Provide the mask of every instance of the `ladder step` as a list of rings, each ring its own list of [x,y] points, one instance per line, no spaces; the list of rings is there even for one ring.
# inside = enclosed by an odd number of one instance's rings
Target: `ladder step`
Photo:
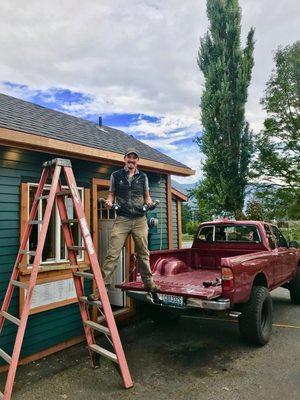
[[[81,251],[79,250],[84,250],[87,249],[83,246],[79,246],[73,245],[75,246],[69,246],[68,249],[72,250]]]
[[[78,219],[64,219],[66,220],[61,220],[61,223],[66,224],[70,223],[74,223],[78,222]]]
[[[4,350],[0,349],[0,355],[7,363],[11,364],[12,358],[12,357],[7,354]],[[1,400],[1,396],[0,398]]]
[[[11,283],[15,286],[20,287],[20,288],[28,290],[29,286],[28,284],[18,281],[14,280],[13,279]]]
[[[102,325],[89,320],[88,320],[83,323],[93,329],[98,331],[107,335],[110,335],[110,333],[109,329],[105,326]]]
[[[21,254],[24,254],[34,256],[36,255],[36,252],[35,251],[23,250],[19,250],[20,255]]]
[[[43,222],[43,220],[32,220],[27,222],[29,223],[27,224],[33,225],[42,224]]]
[[[71,194],[71,190],[65,190],[57,192],[56,191],[56,196],[66,196]]]
[[[89,346],[90,349],[95,352],[109,359],[114,362],[118,363],[118,360],[116,354],[109,351],[103,348],[98,345],[94,344],[93,344]]]
[[[44,195],[37,197],[36,200],[38,200],[49,199],[49,195]]]
[[[92,301],[93,300],[88,300],[87,296],[82,296],[78,298],[80,299],[79,300],[84,303],[94,306],[101,307],[102,309],[102,304],[100,300]]]
[[[6,319],[19,326],[21,321],[19,321],[21,320],[4,311],[0,311],[0,315],[1,315]]]
[[[77,276],[89,279],[94,279],[94,275],[92,273],[82,272],[78,271],[80,272],[74,272],[74,275]]]

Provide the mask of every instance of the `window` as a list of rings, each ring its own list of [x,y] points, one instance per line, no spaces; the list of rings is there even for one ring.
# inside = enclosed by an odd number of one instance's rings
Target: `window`
[[[275,237],[277,242],[277,246],[280,247],[288,247],[287,241],[286,240],[283,235],[277,227],[272,225],[271,228]]]
[[[55,205],[52,211],[44,247],[42,257],[42,263],[53,263],[68,262],[68,255],[64,237],[62,230],[60,217],[57,206]],[[42,227],[39,225],[33,225],[30,237],[29,238],[29,250],[33,251],[36,250],[39,236]],[[70,224],[75,245],[82,246],[82,239],[78,224],[78,222],[73,222]],[[65,200],[68,216],[69,219],[75,219],[72,199],[65,196]],[[47,202],[46,198],[39,201],[38,211],[36,219],[41,220],[43,219]],[[29,184],[29,210],[31,209],[38,185],[36,184]],[[84,255],[82,250],[77,251],[78,261],[83,261]],[[84,201],[84,188],[78,188],[78,189],[82,202]],[[44,190],[43,195],[47,195],[50,190],[50,185],[46,185]],[[27,263],[32,264],[34,256],[28,256]]]
[[[208,226],[202,227],[199,233],[198,238],[205,241],[228,242],[240,242],[257,243],[261,243],[261,238],[257,227],[253,225],[239,225],[237,224],[233,225],[229,225],[221,224],[223,225]]]
[[[202,227],[199,233],[198,238],[199,239],[203,241],[213,241],[213,239],[214,227],[212,226],[204,226],[206,227]]]
[[[276,247],[275,238],[268,225],[264,225],[265,232],[268,240],[269,245],[271,249],[275,249]]]

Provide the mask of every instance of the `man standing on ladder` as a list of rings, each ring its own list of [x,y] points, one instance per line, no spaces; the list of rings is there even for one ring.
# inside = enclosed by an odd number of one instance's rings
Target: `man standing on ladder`
[[[132,234],[140,264],[141,277],[146,291],[155,292],[160,289],[153,281],[149,260],[148,239],[148,228],[147,221],[143,207],[144,203],[149,207],[153,206],[153,202],[150,196],[148,179],[146,174],[138,170],[139,155],[136,149],[128,148],[124,155],[124,168],[113,172],[110,179],[109,195],[105,203],[106,208],[111,209],[115,201],[120,207],[117,211],[117,216],[111,234],[108,252],[104,261],[102,268],[102,272],[107,289],[110,285],[112,280],[112,276],[117,267],[120,254],[122,249],[129,234]],[[89,300],[94,301],[99,299],[99,295],[97,291],[88,296]]]

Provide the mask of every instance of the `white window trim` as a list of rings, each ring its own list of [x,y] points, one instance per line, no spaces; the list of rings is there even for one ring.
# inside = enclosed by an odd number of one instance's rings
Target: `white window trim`
[[[57,204],[55,204],[55,230],[56,230],[55,234],[56,238],[55,245],[55,250],[56,256],[59,255],[60,254],[61,240],[61,221],[58,209]],[[55,257],[55,261],[42,261],[42,259],[40,264],[44,265],[62,263],[67,263],[71,261],[67,259],[60,259],[59,257]],[[30,202],[30,187],[38,187],[38,184],[34,183],[28,183],[28,205]],[[42,203],[43,202],[39,201],[38,208],[38,218],[36,219],[41,219],[42,213]],[[82,193],[82,205],[84,209],[84,187],[77,187],[79,193]],[[77,256],[77,262],[84,262],[84,251],[81,251],[81,257]],[[51,185],[47,184],[43,187],[46,189],[50,189]],[[29,264],[29,254],[27,257],[27,265],[32,267],[32,264]],[[77,245],[82,246],[83,242],[82,236],[81,237],[80,243]],[[41,227],[42,226],[38,225],[38,236],[40,233]],[[68,186],[62,186],[62,189],[68,189]],[[67,248],[64,249],[67,255]],[[29,244],[29,240],[27,246],[27,248]],[[29,218],[29,215],[26,217]],[[81,231],[80,234],[81,235]]]

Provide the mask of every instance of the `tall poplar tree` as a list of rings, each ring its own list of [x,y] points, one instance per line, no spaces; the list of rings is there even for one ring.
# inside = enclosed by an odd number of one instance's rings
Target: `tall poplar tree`
[[[201,100],[201,117],[204,130],[203,136],[195,139],[206,157],[203,168],[204,178],[194,193],[199,200],[200,212],[207,213],[216,213],[222,211],[239,213],[243,207],[249,162],[252,152],[252,136],[245,118],[245,105],[247,98],[247,91],[250,81],[253,64],[254,36],[254,30],[251,28],[248,34],[245,48],[241,48],[241,11],[238,0],[207,0],[207,13],[209,21],[209,28],[207,33],[200,41],[200,46],[198,56],[198,65],[205,78],[205,87]]]

